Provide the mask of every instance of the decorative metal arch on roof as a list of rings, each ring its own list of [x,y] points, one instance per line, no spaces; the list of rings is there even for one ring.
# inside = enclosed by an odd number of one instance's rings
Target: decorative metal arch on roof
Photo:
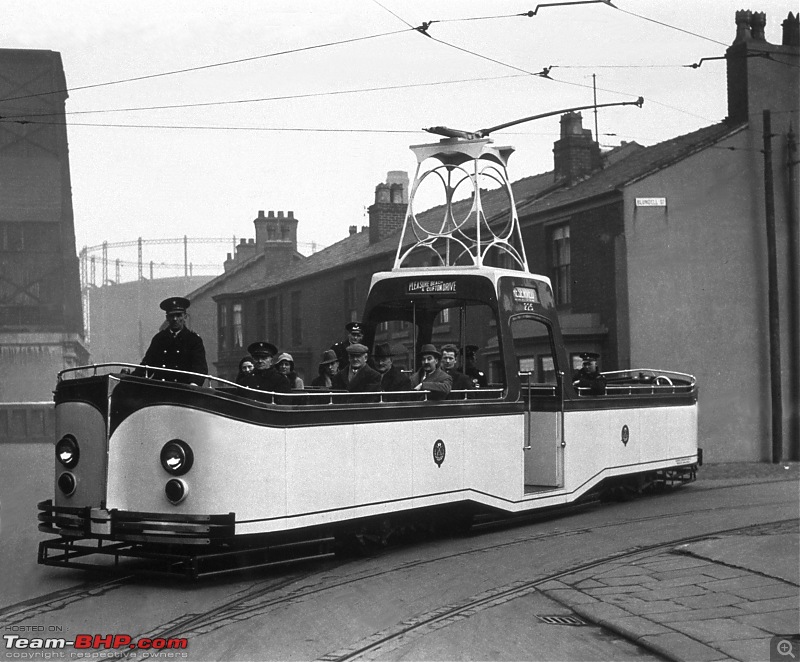
[[[507,161],[514,149],[510,147],[494,147],[490,138],[469,139],[449,138],[433,144],[410,146],[418,161],[414,183],[410,192],[408,209],[394,265],[395,269],[426,266],[501,266],[505,268],[528,271],[516,209],[506,167]],[[440,186],[444,194],[444,205],[419,214],[415,211],[415,200],[421,185],[429,181]],[[491,219],[491,226],[485,216],[481,198],[489,188],[505,191],[507,198],[502,217]]]

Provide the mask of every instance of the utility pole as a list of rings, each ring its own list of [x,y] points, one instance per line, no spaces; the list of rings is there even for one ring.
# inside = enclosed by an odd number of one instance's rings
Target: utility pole
[[[764,169],[765,209],[768,261],[768,307],[771,396],[772,462],[777,464],[782,460],[783,450],[783,425],[781,367],[780,324],[779,309],[777,255],[773,182],[771,116],[770,110],[763,110]]]

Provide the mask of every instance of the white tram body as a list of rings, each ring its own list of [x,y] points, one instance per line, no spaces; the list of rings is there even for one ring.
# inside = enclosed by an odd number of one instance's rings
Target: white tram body
[[[62,372],[56,390],[55,498],[39,504],[40,530],[59,535],[40,545],[40,562],[53,565],[80,565],[69,561],[92,552],[77,544],[90,539],[119,551],[124,544],[140,557],[149,551],[180,546],[219,551],[250,541],[333,533],[400,516],[407,519],[438,510],[511,514],[572,503],[608,485],[692,481],[702,457],[697,442],[697,387],[693,376],[657,369],[608,372],[603,393],[591,393],[573,384],[549,279],[528,273],[512,199],[508,220],[501,230],[486,221],[480,208],[480,183],[487,169],[508,188],[504,163],[511,151],[492,147],[489,140],[455,140],[415,148],[420,164],[433,157],[451,191],[454,172],[475,187],[471,212],[460,222],[451,213],[438,228],[420,227],[413,212],[413,192],[427,174],[418,172],[412,195],[410,209],[394,270],[374,275],[363,317],[366,344],[371,345],[391,339],[388,329],[409,328],[410,354],[429,341],[444,318],[456,329],[453,340],[462,348],[479,343],[495,359],[488,388],[451,392],[448,399],[433,401],[420,391],[363,394],[304,390],[283,394],[256,391],[209,376],[209,386],[200,387],[134,376],[110,364]],[[550,360],[532,369],[524,358],[544,351]],[[444,256],[436,267],[417,254]],[[506,267],[491,266],[493,252],[503,256]]]

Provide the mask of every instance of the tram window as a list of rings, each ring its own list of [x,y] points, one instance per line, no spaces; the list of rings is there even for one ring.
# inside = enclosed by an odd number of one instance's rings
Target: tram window
[[[554,362],[551,355],[544,355],[539,357],[539,365],[538,380],[540,383],[553,384],[557,384]]]
[[[553,357],[553,345],[551,329],[547,324],[538,319],[530,317],[516,317],[511,320],[510,330],[515,353],[521,372],[533,372],[534,383],[547,384],[556,384],[556,367]]]

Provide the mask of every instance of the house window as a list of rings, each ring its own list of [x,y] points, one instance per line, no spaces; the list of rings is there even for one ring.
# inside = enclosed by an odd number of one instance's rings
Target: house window
[[[269,342],[278,345],[280,344],[279,331],[280,327],[278,313],[278,297],[270,297],[267,302],[267,335]]]
[[[222,303],[218,305],[218,347],[220,352],[228,350],[227,334],[228,320],[228,311],[226,303]]]
[[[570,230],[569,225],[562,225],[552,229],[550,247],[551,278],[556,304],[561,305],[569,304],[571,300],[570,251]]]
[[[292,346],[298,346],[302,344],[302,328],[301,305],[301,291],[296,291],[291,293],[291,322]]]
[[[266,301],[263,299],[257,299],[255,306],[255,334],[257,338],[263,337],[266,333]]]
[[[354,277],[353,279],[344,280],[344,308],[346,315],[347,321],[358,321],[358,312],[356,308],[356,285]]]
[[[233,348],[236,349],[243,347],[242,305],[240,301],[233,304],[232,311],[233,333]]]

